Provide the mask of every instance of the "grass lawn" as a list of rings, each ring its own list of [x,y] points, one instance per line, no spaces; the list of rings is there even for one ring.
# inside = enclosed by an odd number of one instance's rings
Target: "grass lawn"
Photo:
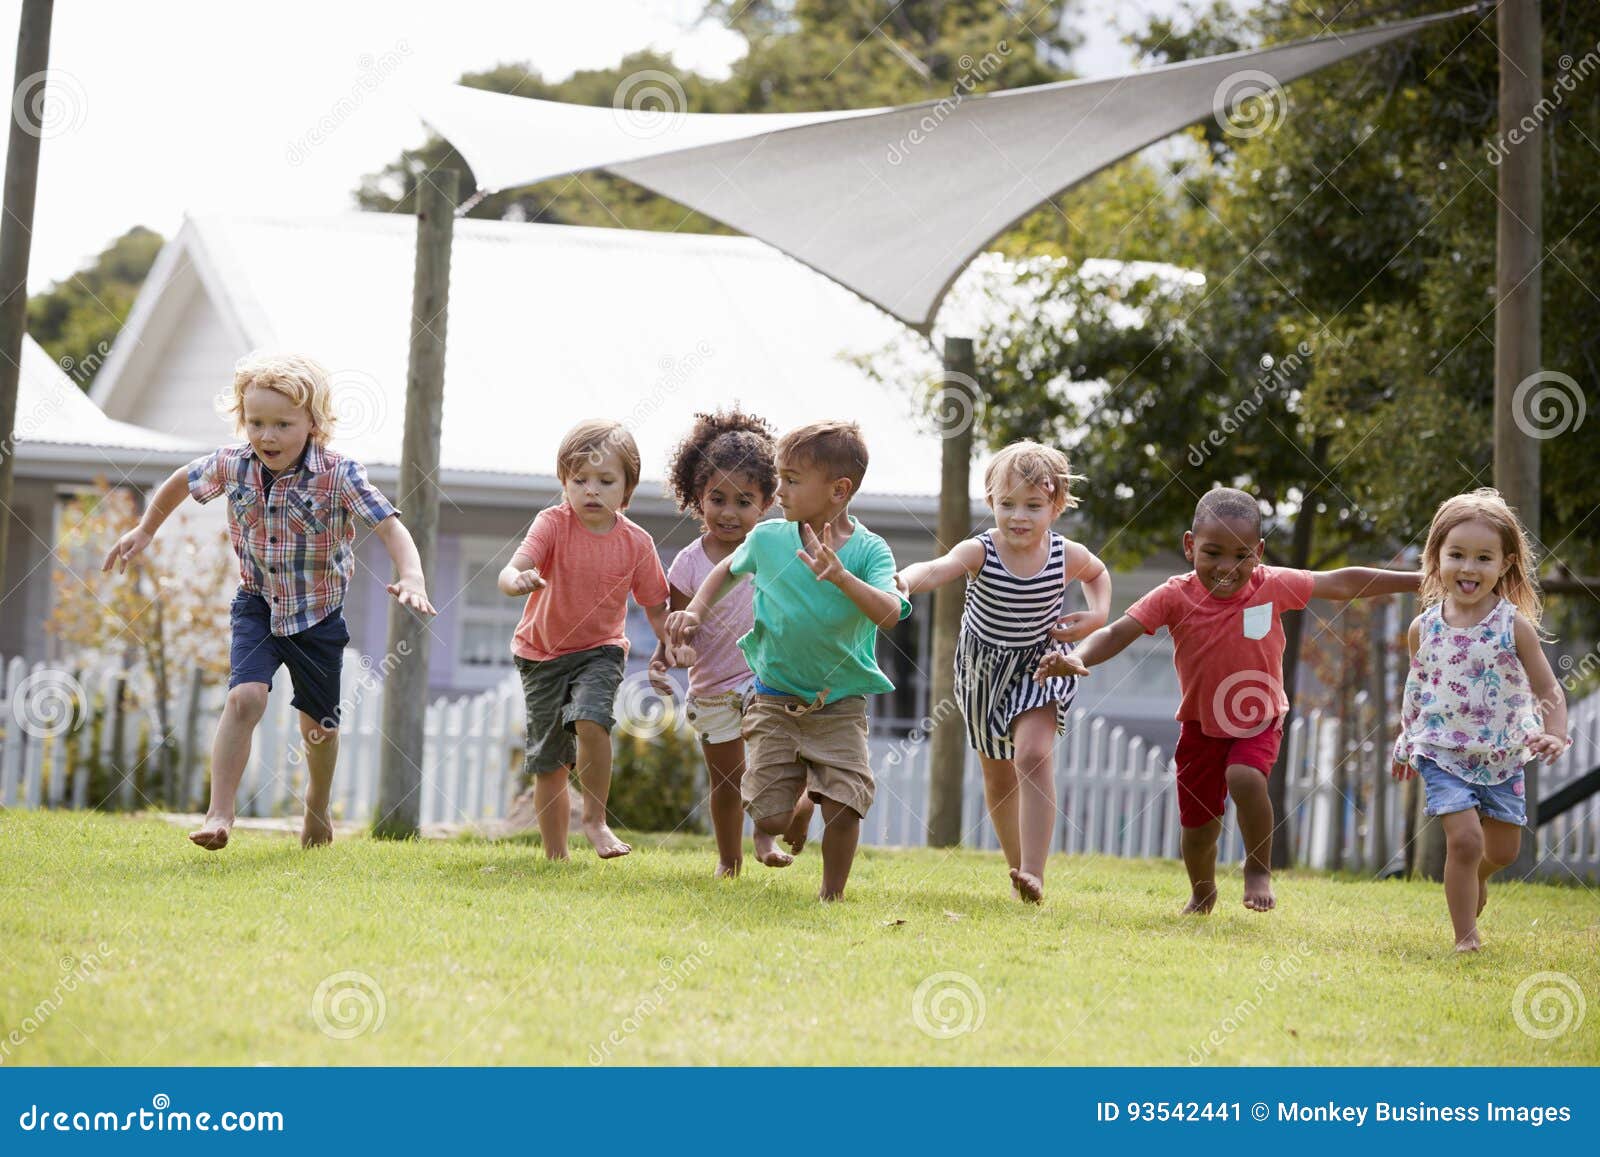
[[[1279,878],[1277,913],[1246,913],[1237,870],[1224,874],[1219,912],[1207,919],[1177,918],[1184,878],[1177,862],[1055,857],[1042,910],[1012,902],[998,854],[864,850],[841,905],[815,901],[820,863],[813,847],[789,870],[749,869],[741,880],[714,882],[709,840],[636,836],[633,856],[606,864],[577,849],[570,864],[546,864],[535,843],[464,840],[395,844],[350,837],[308,855],[291,836],[241,831],[226,852],[205,855],[162,820],[64,813],[0,812],[0,1064],[914,1064],[1600,1064],[1600,893],[1581,887],[1505,884],[1494,889],[1483,925],[1488,949],[1465,959],[1453,953],[1441,886],[1295,872]],[[1564,973],[1594,1008],[1560,1035],[1540,1040],[1520,1029],[1512,1005],[1520,983],[1538,972]],[[1559,980],[1543,1001],[1530,996],[1530,1027],[1572,997]]]

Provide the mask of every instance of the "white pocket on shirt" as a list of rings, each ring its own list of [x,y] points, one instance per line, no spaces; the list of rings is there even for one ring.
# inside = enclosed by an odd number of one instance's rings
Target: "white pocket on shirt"
[[[1271,629],[1273,621],[1273,603],[1269,601],[1259,605],[1246,607],[1243,612],[1243,636],[1248,639],[1257,640],[1265,638]]]

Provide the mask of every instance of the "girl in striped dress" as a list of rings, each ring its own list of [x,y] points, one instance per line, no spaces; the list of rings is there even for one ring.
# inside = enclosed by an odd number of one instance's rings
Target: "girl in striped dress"
[[[896,580],[908,596],[965,577],[967,585],[955,667],[955,692],[971,746],[978,752],[983,769],[988,812],[1008,862],[1014,890],[1024,901],[1042,902],[1044,869],[1057,816],[1053,771],[1055,737],[1062,732],[1076,689],[1075,678],[1047,674],[1041,667],[1047,655],[1088,636],[1108,619],[1112,585],[1106,568],[1093,553],[1050,528],[1066,508],[1075,506],[1068,459],[1062,452],[1027,440],[1004,447],[985,472],[986,501],[995,515],[995,528],[963,541],[942,558],[905,567]],[[1068,583],[1082,583],[1088,610],[1064,615],[1063,599]]]

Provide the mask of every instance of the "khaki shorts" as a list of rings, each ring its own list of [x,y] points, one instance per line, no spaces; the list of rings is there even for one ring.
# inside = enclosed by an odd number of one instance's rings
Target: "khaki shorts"
[[[803,791],[819,802],[824,799],[836,801],[864,817],[872,802],[875,787],[870,765],[865,697],[850,696],[804,714],[792,714],[784,708],[789,705],[802,706],[806,701],[792,696],[758,694],[753,696],[745,714],[746,761],[740,789],[747,813],[756,820],[793,811]]]

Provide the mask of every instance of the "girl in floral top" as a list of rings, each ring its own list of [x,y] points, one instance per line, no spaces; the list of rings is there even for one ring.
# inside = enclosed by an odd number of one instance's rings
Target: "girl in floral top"
[[[1565,699],[1539,643],[1540,596],[1532,578],[1534,561],[1524,528],[1496,490],[1485,488],[1446,500],[1434,515],[1424,551],[1421,595],[1425,609],[1409,626],[1411,660],[1403,700],[1401,733],[1394,748],[1393,778],[1423,777],[1427,815],[1440,817],[1446,838],[1445,890],[1458,952],[1481,947],[1476,921],[1487,903],[1487,878],[1516,859],[1526,818],[1523,765],[1536,756],[1552,761],[1567,748]]]

